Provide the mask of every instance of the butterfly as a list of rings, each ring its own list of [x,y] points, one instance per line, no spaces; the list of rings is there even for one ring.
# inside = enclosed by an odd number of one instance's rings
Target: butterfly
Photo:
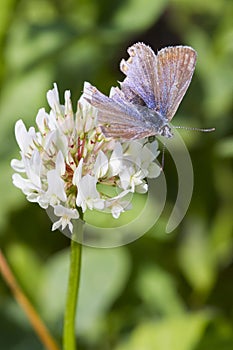
[[[120,66],[121,71],[125,74],[126,78],[120,83],[120,87],[115,87],[111,89],[109,97],[103,94],[95,87],[87,82],[84,89],[84,98],[93,106],[98,110],[97,114],[98,122],[101,126],[103,132],[106,137],[119,138],[128,140],[137,139],[159,135],[169,138],[173,136],[171,129],[170,122],[175,114],[190,84],[195,69],[197,54],[195,50],[188,46],[181,46],[167,47],[160,50],[156,55],[152,49],[143,43],[137,43],[128,48],[129,58],[121,61]]]

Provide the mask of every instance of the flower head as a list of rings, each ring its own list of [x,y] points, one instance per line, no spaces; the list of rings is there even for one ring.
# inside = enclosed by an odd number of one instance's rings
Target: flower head
[[[40,109],[36,117],[37,131],[32,127],[27,130],[22,120],[17,121],[15,127],[15,136],[20,149],[21,160],[12,160],[11,165],[14,170],[13,179],[14,185],[22,190],[28,200],[32,202],[36,202],[43,208],[53,207],[54,213],[59,219],[53,225],[53,230],[61,227],[62,231],[67,225],[71,233],[73,228],[71,220],[79,219],[79,213],[94,209],[110,211],[114,218],[118,218],[123,211],[130,209],[130,204],[126,197],[129,193],[147,191],[146,177],[157,177],[160,172],[160,168],[154,161],[158,154],[156,142],[149,144],[142,140],[125,142],[105,137],[97,123],[96,110],[81,96],[77,104],[77,112],[73,112],[69,90],[64,93],[65,102],[63,106],[60,102],[57,87],[54,83],[54,88],[46,94],[51,111],[47,113],[44,108]],[[115,196],[104,192],[100,185],[107,185],[116,188]]]

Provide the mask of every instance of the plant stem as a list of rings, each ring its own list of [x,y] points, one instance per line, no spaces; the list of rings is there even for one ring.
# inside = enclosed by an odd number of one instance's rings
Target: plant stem
[[[51,350],[58,350],[60,349],[54,338],[51,335],[35,309],[23,292],[17,282],[3,254],[0,249],[0,271],[7,284],[11,290],[15,297],[15,298],[24,311],[31,323],[35,331],[46,349]]]
[[[77,234],[80,238],[80,233],[82,236],[83,225],[83,221],[79,220],[79,222],[74,229],[73,239],[71,240],[70,261],[70,265],[68,285],[65,314],[64,318],[63,341],[63,350],[76,350],[75,327],[75,320],[79,288],[80,282],[81,262],[82,244],[81,244],[74,240]]]

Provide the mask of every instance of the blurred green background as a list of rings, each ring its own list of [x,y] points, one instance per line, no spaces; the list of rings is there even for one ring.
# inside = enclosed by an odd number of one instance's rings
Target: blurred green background
[[[84,248],[82,280],[77,332],[81,349],[96,350],[210,350],[231,350],[233,345],[233,274],[232,255],[233,203],[232,162],[233,150],[232,124],[233,60],[233,2],[228,0],[123,0],[119,1],[99,0],[41,0],[2,0],[0,6],[0,170],[0,245],[25,293],[30,299],[54,335],[60,342],[62,333],[62,322],[68,266],[69,240],[58,231],[51,233],[51,224],[44,210],[33,204],[27,202],[23,194],[12,186],[10,162],[11,158],[19,158],[19,151],[14,138],[14,123],[21,117],[28,127],[35,124],[35,117],[39,108],[45,106],[47,110],[46,93],[56,81],[62,97],[65,90],[71,89],[74,106],[81,93],[84,81],[89,81],[105,93],[123,79],[119,66],[120,59],[128,57],[125,49],[138,40],[147,43],[156,51],[164,46],[181,44],[193,46],[198,52],[197,67],[190,87],[175,118],[174,124],[197,127],[216,127],[216,132],[209,134],[180,131],[190,152],[193,163],[195,186],[192,200],[185,218],[178,228],[170,234],[165,234],[165,227],[176,197],[177,189],[177,177],[175,168],[169,153],[165,155],[165,171],[168,187],[168,195],[165,211],[152,229],[140,239],[126,246],[113,249]],[[0,276],[0,350],[44,349]],[[135,201],[141,202],[140,195]]]

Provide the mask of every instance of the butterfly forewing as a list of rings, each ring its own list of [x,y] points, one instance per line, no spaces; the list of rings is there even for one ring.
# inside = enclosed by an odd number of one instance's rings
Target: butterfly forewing
[[[174,115],[190,84],[195,67],[197,54],[192,48],[185,46],[177,46],[175,47],[170,47],[160,50],[157,56],[157,78],[158,80],[154,82],[155,86],[154,90],[156,95],[157,103],[157,108],[161,113],[162,115],[166,116],[168,120],[171,120]],[[159,89],[157,88],[159,83]]]
[[[157,73],[156,64],[157,60],[156,56],[151,48],[142,43],[137,43],[129,48],[128,52],[130,56],[128,60],[126,61],[123,59],[120,64],[121,71],[126,75],[125,79],[121,84],[122,91],[125,93],[126,98],[129,98],[131,91],[131,100],[136,103],[139,96],[143,100],[147,107],[153,109],[156,107],[156,103],[154,89],[154,84],[157,79]]]

